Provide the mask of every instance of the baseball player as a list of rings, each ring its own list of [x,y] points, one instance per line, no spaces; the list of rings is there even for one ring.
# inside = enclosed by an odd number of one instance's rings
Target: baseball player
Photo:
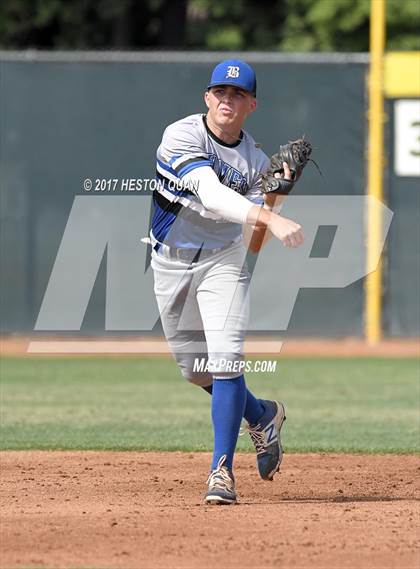
[[[288,247],[297,247],[304,241],[300,225],[273,212],[274,195],[261,192],[261,175],[269,166],[270,160],[242,127],[245,120],[256,108],[256,79],[254,71],[247,63],[236,59],[223,61],[215,67],[204,95],[207,113],[190,115],[167,126],[157,153],[157,178],[159,183],[153,197],[154,209],[150,234],[154,288],[165,336],[184,377],[211,394],[211,411],[214,435],[214,450],[205,501],[212,504],[234,504],[237,500],[233,470],[233,460],[242,417],[248,422],[248,430],[257,452],[257,466],[262,479],[271,480],[279,468],[282,458],[280,431],[285,418],[283,403],[256,398],[247,388],[243,372],[244,357],[243,346],[248,320],[248,293],[250,277],[245,260],[247,246],[256,253],[262,245],[264,238],[273,235]],[[287,181],[292,175],[284,162],[281,176]]]

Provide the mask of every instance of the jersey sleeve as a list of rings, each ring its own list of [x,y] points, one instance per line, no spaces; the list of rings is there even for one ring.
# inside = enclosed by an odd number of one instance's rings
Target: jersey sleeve
[[[180,121],[169,126],[165,131],[160,145],[157,152],[157,167],[158,171],[162,169],[162,174],[170,175],[181,178],[196,168],[206,166],[211,166],[211,163],[205,150],[204,141],[194,121],[186,122]]]

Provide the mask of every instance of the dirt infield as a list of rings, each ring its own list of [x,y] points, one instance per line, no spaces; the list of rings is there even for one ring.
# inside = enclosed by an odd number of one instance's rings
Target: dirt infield
[[[240,503],[235,506],[205,506],[201,500],[209,463],[209,454],[108,452],[26,452],[10,451],[1,454],[1,568],[32,567],[64,568],[196,569],[217,567],[262,569],[275,567],[324,568],[415,568],[420,563],[419,508],[420,461],[417,456],[315,455],[286,455],[281,472],[272,484],[260,481],[256,472],[253,455],[239,455],[236,460],[236,476]]]

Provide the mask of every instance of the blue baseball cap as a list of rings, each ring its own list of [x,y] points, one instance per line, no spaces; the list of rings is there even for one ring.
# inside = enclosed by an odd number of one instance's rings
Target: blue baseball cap
[[[207,88],[210,88],[219,85],[232,85],[245,90],[256,96],[256,76],[252,67],[243,61],[235,59],[228,59],[230,60],[225,60],[218,64],[214,69],[211,76],[210,82]]]

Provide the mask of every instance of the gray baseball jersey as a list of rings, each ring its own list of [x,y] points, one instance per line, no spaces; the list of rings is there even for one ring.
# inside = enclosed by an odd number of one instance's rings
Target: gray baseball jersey
[[[239,140],[232,144],[227,144],[214,135],[208,128],[204,114],[194,114],[169,125],[164,132],[162,141],[157,151],[156,175],[159,183],[153,197],[155,206],[151,229],[151,240],[158,250],[160,242],[172,247],[191,249],[214,249],[224,247],[238,239],[242,231],[241,225],[230,222],[211,212],[202,205],[193,185],[182,185],[182,177],[196,168],[209,165],[216,173],[221,183],[244,196],[254,203],[262,204],[261,181],[261,172],[265,171],[269,164],[269,158],[256,144],[254,140],[246,131],[242,130]]]

